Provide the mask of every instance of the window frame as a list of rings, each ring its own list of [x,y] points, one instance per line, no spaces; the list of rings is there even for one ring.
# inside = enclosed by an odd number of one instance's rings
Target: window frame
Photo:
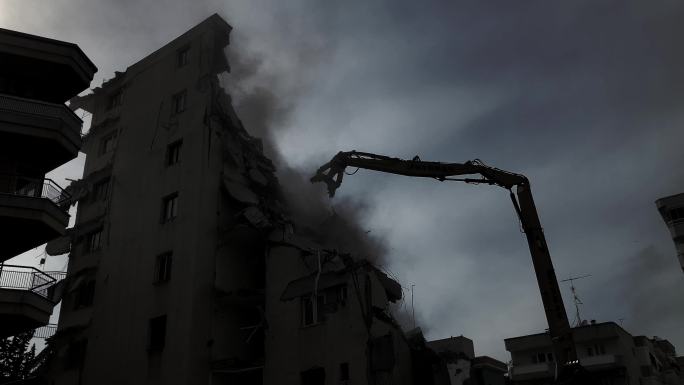
[[[187,90],[183,90],[172,95],[172,115],[177,115],[183,112],[187,109]]]
[[[87,233],[86,238],[86,253],[92,253],[98,251],[102,249],[102,238],[103,228],[101,227]]]
[[[173,262],[173,253],[170,251],[162,253],[156,256],[155,261],[153,284],[163,284],[168,282],[171,278]]]
[[[94,304],[94,296],[96,285],[95,280],[88,280],[80,285],[74,293],[73,310],[90,307]]]
[[[176,68],[182,68],[188,65],[189,63],[189,57],[190,47],[189,45],[181,48],[177,50],[176,59]]]
[[[118,88],[113,92],[108,95],[107,104],[106,110],[109,111],[113,109],[122,105],[123,99],[123,90],[122,88]]]
[[[313,326],[321,323],[325,320],[323,316],[322,311],[325,306],[326,302],[326,297],[325,293],[319,293],[314,297],[313,293],[310,295],[302,296],[300,301],[301,305],[301,326],[306,327]],[[309,303],[311,304],[311,311],[312,313],[311,322],[307,322],[307,315]]]
[[[116,140],[118,132],[115,130],[111,132],[104,135],[100,141],[99,155],[104,155],[114,151],[116,147]],[[109,149],[107,145],[109,143],[111,143],[111,147]]]
[[[160,352],[164,350],[167,331],[168,319],[166,314],[165,314],[149,318],[148,325],[147,348],[149,352]],[[157,328],[161,328],[161,330],[157,330]]]
[[[106,201],[109,197],[111,185],[111,177],[107,177],[97,181],[93,186],[93,202],[102,201]]]
[[[182,149],[183,142],[182,138],[168,144],[165,157],[165,166],[168,167],[174,166],[180,162],[180,153]]]
[[[163,197],[162,199],[161,218],[160,217],[161,223],[167,223],[173,221],[178,215],[178,192],[174,192]]]

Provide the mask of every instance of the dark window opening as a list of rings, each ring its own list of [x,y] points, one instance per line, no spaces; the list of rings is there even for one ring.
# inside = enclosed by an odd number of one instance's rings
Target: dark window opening
[[[179,140],[172,143],[167,146],[166,157],[166,165],[171,166],[178,163],[180,160],[180,153],[182,145],[182,140]]]
[[[177,54],[177,67],[182,67],[188,64],[189,58],[189,47],[185,47],[185,48],[180,49]]]
[[[97,182],[94,187],[93,201],[105,201],[108,197],[110,185],[110,179],[108,178]]]
[[[74,300],[74,309],[78,309],[80,308],[92,306],[94,299],[95,285],[95,281],[90,281],[83,284],[76,290]]]
[[[87,339],[83,339],[75,342],[70,343],[67,348],[65,364],[65,368],[73,368],[82,367],[86,356],[87,344]]]
[[[102,243],[102,229],[97,229],[87,235],[86,252],[90,253],[101,249]]]
[[[546,355],[543,353],[538,353],[537,358],[537,359],[539,363],[543,363],[546,362]]]
[[[177,214],[178,200],[178,196],[177,192],[167,196],[162,199],[162,216],[161,220],[163,224],[164,223],[168,222],[176,218]]]
[[[339,378],[340,382],[346,383],[350,380],[349,373],[349,364],[346,362],[340,364],[340,369]]]
[[[122,103],[123,97],[123,93],[121,89],[118,89],[118,90],[111,94],[108,99],[107,110],[110,110],[121,105]]]
[[[100,149],[99,153],[102,155],[112,152],[114,150],[116,142],[116,132],[112,132],[114,133],[109,134],[106,136],[101,140]]]
[[[302,297],[301,303],[302,305],[302,325],[304,326],[313,325],[324,321],[323,312],[326,302],[324,294],[317,295],[315,301],[313,296],[308,296]]]
[[[300,373],[301,379],[301,385],[325,385],[325,369],[321,367],[315,367]]]
[[[587,350],[587,352],[588,356],[592,356],[594,355],[594,351],[592,347],[588,347]]]
[[[172,99],[172,104],[173,112],[174,114],[178,114],[182,112],[186,109],[186,91],[182,91],[182,92],[175,94]]]
[[[155,266],[154,283],[161,283],[169,281],[171,276],[172,258],[172,252],[168,252],[157,256]]]
[[[160,351],[164,349],[165,343],[166,330],[167,316],[165,315],[156,317],[149,319],[148,334],[149,338],[148,343],[148,349],[151,351]]]
[[[668,215],[670,221],[674,221],[682,219],[684,219],[684,207],[680,208],[675,208],[669,211]]]

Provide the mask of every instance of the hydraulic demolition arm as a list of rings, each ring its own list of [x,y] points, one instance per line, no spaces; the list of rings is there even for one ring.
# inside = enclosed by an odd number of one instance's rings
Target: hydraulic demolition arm
[[[577,364],[577,355],[560,290],[543,231],[533,199],[528,179],[524,176],[488,166],[477,160],[461,163],[447,163],[422,161],[417,157],[411,160],[407,160],[360,152],[352,151],[348,152],[339,152],[331,161],[320,167],[315,175],[311,178],[311,182],[326,182],[330,197],[334,196],[336,189],[340,187],[347,166],[407,176],[431,178],[441,181],[462,181],[468,183],[482,183],[499,186],[509,190],[511,199],[527,239],[548,325],[555,357],[560,369],[568,365]],[[479,178],[455,178],[455,176],[479,175]]]

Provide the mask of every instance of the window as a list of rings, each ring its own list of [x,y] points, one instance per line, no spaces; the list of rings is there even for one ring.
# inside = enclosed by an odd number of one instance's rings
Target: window
[[[161,222],[163,223],[168,222],[174,219],[177,215],[178,197],[178,193],[173,193],[163,198],[162,203],[162,213]]]
[[[100,155],[103,155],[113,151],[115,147],[116,141],[115,143],[116,137],[116,132],[114,132],[102,138],[100,146]]]
[[[669,217],[670,221],[675,221],[679,220],[684,219],[684,207],[680,208],[676,208],[669,211]]]
[[[349,364],[346,362],[340,364],[340,366],[339,379],[341,383],[348,383],[349,379]]]
[[[537,360],[539,363],[543,363],[546,362],[546,357],[545,353],[538,353],[537,356]]]
[[[554,362],[554,358],[552,353],[547,353],[547,361],[550,362]]]
[[[121,89],[119,89],[109,95],[108,101],[107,110],[110,110],[121,105],[122,103],[123,93]]]
[[[165,314],[157,317],[151,318],[148,325],[148,350],[153,351],[162,351],[165,345],[166,327],[167,318]]]
[[[94,187],[93,201],[103,201],[107,199],[109,192],[110,180],[111,179],[107,178],[100,181],[95,184]]]
[[[172,143],[167,146],[166,157],[166,165],[171,166],[178,163],[180,159],[180,153],[182,145],[182,140],[179,140]]]
[[[101,249],[102,243],[101,244],[102,238],[102,230],[101,228],[91,232],[87,236],[86,250],[88,253],[96,251]]]
[[[313,325],[319,323],[323,321],[323,309],[325,305],[325,295],[318,295],[314,301],[314,295],[302,297],[301,301],[302,307],[302,325],[305,326]]]
[[[594,355],[594,351],[592,347],[588,347],[587,350],[587,352],[588,356],[592,356]]]
[[[325,369],[321,367],[315,367],[299,373],[301,380],[301,385],[325,385]]]
[[[74,302],[74,309],[77,309],[90,306],[93,304],[95,287],[95,281],[88,281],[88,282],[81,284],[78,288],[75,293]]]
[[[177,67],[182,67],[188,64],[189,56],[189,47],[185,47],[181,49],[180,49],[177,54]]]
[[[155,266],[154,283],[160,283],[166,282],[171,278],[172,255],[171,251],[157,256]]]
[[[65,366],[67,368],[73,368],[82,367],[84,361],[86,356],[87,343],[87,339],[76,341],[68,344],[66,355]]]
[[[173,94],[172,102],[173,114],[177,114],[182,112],[185,110],[186,106],[186,92],[185,90],[181,92],[174,95]]]

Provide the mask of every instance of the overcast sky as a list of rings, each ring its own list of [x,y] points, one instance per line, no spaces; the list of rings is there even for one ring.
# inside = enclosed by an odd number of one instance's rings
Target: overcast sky
[[[684,52],[681,41],[684,31],[684,3],[677,0],[647,1],[444,1],[346,1],[337,3],[316,1],[50,0],[0,0],[0,26],[77,43],[99,68],[94,85],[122,70],[216,11],[234,26],[232,50],[253,66],[253,73],[244,75],[241,93],[268,86],[277,113],[268,126],[283,163],[309,174],[338,151],[353,149],[409,158],[419,154],[423,160],[462,162],[476,157],[494,166],[529,176],[559,279],[574,275],[593,275],[577,282],[583,318],[619,322],[632,334],[666,337],[684,353],[684,279],[671,238],[653,203],[658,198],[684,191],[684,108]],[[417,321],[431,339],[463,334],[474,340],[476,352],[507,360],[502,338],[544,331],[545,321],[527,247],[506,191],[495,187],[435,182],[361,171],[346,179],[338,195],[365,202],[361,226],[387,243],[386,266],[407,288],[414,284]],[[53,173],[57,179],[81,175],[82,157]],[[562,284],[570,319],[575,318],[568,285]],[[54,259],[50,268],[62,268],[66,260]]]

